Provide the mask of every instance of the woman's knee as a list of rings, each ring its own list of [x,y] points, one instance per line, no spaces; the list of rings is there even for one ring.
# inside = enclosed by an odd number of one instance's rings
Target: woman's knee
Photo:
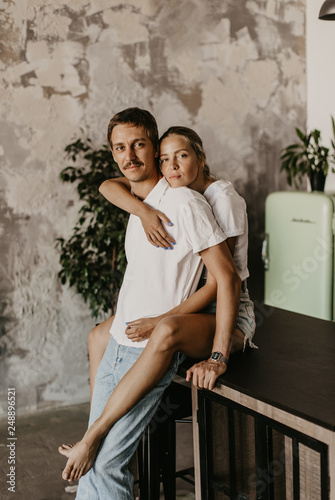
[[[163,351],[174,350],[178,349],[179,336],[180,328],[180,323],[176,316],[171,316],[162,319],[157,325],[153,332],[151,336],[152,341],[156,346],[156,348]]]

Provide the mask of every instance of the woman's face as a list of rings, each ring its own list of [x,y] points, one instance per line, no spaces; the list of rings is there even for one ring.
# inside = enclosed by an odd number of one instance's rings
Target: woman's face
[[[160,149],[160,153],[161,169],[164,176],[169,183],[173,188],[184,186],[186,186],[196,190],[203,180],[203,171],[204,161],[199,160],[194,150],[186,139],[183,136],[173,135],[166,138],[161,142]]]

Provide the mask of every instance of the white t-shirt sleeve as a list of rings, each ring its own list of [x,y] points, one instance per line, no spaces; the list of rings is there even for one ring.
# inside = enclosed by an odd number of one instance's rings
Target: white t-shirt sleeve
[[[186,232],[186,236],[188,243],[192,249],[194,254],[198,253],[206,249],[216,245],[227,239],[227,235],[223,231],[218,225],[213,215],[211,208],[204,198],[197,198],[187,201],[189,202],[181,207],[181,214],[184,219],[184,225]]]
[[[249,275],[247,264],[248,234],[248,224],[246,208],[246,204],[244,200],[235,190],[229,181],[219,179],[210,185],[205,192],[204,196],[212,208],[215,218],[219,225],[224,231],[228,238],[232,237],[236,237],[236,242],[234,254],[234,258],[235,266],[242,280],[246,279]]]
[[[212,208],[215,217],[219,225],[224,231],[228,238],[242,235],[247,231],[246,204],[244,200],[236,191],[230,182],[220,179],[209,185],[205,192],[204,196]]]
[[[222,194],[217,201],[218,206],[220,206],[220,211],[216,211],[215,215],[217,219],[219,225],[225,229],[225,232],[228,238],[231,237],[235,237],[243,234],[246,230],[246,220],[245,216],[246,208],[245,201],[239,195],[235,196],[228,192],[227,195]]]

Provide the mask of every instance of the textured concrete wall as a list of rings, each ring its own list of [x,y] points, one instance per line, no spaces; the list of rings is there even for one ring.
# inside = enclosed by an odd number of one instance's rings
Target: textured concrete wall
[[[309,130],[317,128],[321,131],[324,145],[331,148],[331,139],[334,137],[330,115],[335,116],[335,98],[334,94],[335,82],[335,69],[334,64],[328,63],[333,60],[333,48],[335,45],[335,35],[334,22],[325,21],[319,20],[318,15],[323,2],[315,2],[315,0],[306,0],[306,78],[308,83],[307,88],[307,126]],[[326,192],[335,192],[335,173],[330,170],[327,177],[325,187]]]
[[[278,155],[281,147],[294,138],[294,126],[305,124],[305,2],[298,0],[184,0],[131,0],[125,4],[112,0],[14,0],[2,4],[1,68],[1,172],[0,195],[1,265],[0,269],[1,317],[1,382],[3,392],[9,386],[15,386],[18,394],[18,404],[22,411],[83,400],[88,398],[87,334],[94,321],[79,296],[57,282],[58,254],[54,247],[55,237],[69,235],[79,207],[73,189],[58,180],[58,174],[65,165],[63,154],[65,145],[82,134],[81,129],[98,143],[105,142],[105,129],[111,115],[128,105],[137,105],[151,110],[157,118],[162,133],[171,124],[184,124],[195,128],[203,138],[209,162],[215,174],[231,179],[249,204],[251,239],[251,268],[261,284],[259,249],[263,227],[264,198],[268,192],[286,187],[285,180],[279,173]]]

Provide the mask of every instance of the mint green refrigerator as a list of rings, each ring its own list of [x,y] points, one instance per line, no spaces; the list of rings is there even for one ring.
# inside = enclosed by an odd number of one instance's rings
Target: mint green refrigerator
[[[311,316],[328,320],[335,320],[335,294],[334,290],[335,262],[334,242],[335,224],[335,196],[319,192],[274,192],[267,197],[265,207],[265,237],[262,250],[262,255],[265,271],[265,304]]]

